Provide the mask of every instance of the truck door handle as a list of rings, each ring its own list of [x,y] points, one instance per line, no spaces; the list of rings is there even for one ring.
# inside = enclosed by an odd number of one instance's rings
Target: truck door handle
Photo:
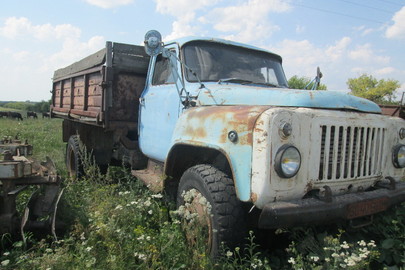
[[[140,97],[139,100],[140,105],[144,106],[142,105],[144,105],[144,100],[146,100],[142,97]]]

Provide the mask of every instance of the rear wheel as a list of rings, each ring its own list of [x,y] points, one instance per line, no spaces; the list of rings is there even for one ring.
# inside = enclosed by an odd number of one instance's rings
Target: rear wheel
[[[69,176],[73,178],[78,179],[82,177],[84,172],[83,170],[82,157],[82,152],[83,146],[79,136],[77,135],[72,135],[69,139],[66,148],[66,163],[68,174]]]
[[[225,243],[225,246],[232,249],[244,241],[246,234],[246,226],[245,215],[240,201],[237,197],[232,179],[221,171],[214,167],[209,165],[197,165],[187,170],[181,178],[179,185],[177,196],[177,205],[181,213],[185,213],[184,223],[186,223],[186,235],[190,244],[195,244],[198,240],[196,235],[195,228],[200,228],[198,234],[205,242],[206,253],[214,257],[218,256],[221,250],[221,243]],[[197,219],[191,222],[186,216]],[[194,226],[193,222],[197,222],[199,226]]]

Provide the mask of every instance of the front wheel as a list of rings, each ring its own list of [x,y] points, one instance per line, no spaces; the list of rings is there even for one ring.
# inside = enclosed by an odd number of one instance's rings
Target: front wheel
[[[201,228],[199,235],[203,238],[207,254],[216,257],[220,254],[222,242],[227,247],[231,249],[243,242],[246,236],[246,225],[245,216],[241,201],[237,198],[234,185],[232,179],[221,171],[214,167],[209,165],[197,165],[186,170],[180,180],[177,196],[177,204],[180,213],[185,213],[184,222],[189,224],[188,228]],[[186,229],[187,240],[193,242],[198,241],[193,230]],[[187,216],[196,219],[200,226],[193,226]]]

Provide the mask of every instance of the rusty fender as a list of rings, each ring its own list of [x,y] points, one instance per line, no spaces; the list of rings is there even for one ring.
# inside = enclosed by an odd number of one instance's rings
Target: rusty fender
[[[215,149],[221,151],[227,158],[231,168],[239,200],[246,201],[250,200],[251,186],[251,169],[252,157],[253,131],[256,121],[260,114],[269,108],[269,106],[207,106],[191,108],[186,111],[180,116],[173,134],[172,143],[173,147],[171,151],[178,145],[190,145]],[[229,133],[236,133],[237,139],[233,141],[229,138]]]

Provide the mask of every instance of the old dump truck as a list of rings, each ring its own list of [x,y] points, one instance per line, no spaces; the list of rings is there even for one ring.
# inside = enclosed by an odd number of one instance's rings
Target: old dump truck
[[[289,89],[282,67],[282,58],[278,55],[256,47],[219,39],[205,38],[183,38],[163,45],[159,32],[151,31],[145,35],[145,47],[109,42],[104,49],[53,74],[52,115],[63,119],[63,139],[67,144],[66,158],[68,168],[72,175],[78,176],[82,173],[80,149],[84,146],[92,153],[97,163],[102,166],[118,161],[130,165],[133,174],[153,189],[176,195],[178,205],[184,204],[184,192],[192,191],[194,197],[184,206],[200,214],[211,213],[201,220],[207,229],[207,246],[213,255],[217,254],[221,241],[233,247],[242,239],[247,226],[269,229],[307,224],[317,224],[339,220],[351,220],[356,227],[368,223],[373,215],[405,201],[405,184],[402,180],[405,174],[405,121],[401,118],[384,116],[377,105],[367,100],[336,92]],[[204,197],[208,203],[200,205]]]

